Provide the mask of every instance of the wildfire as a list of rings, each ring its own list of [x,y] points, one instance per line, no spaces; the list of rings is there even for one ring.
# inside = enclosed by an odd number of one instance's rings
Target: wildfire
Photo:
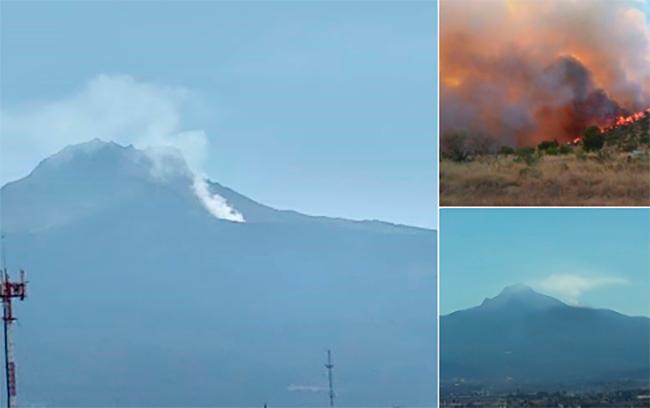
[[[632,124],[643,119],[647,116],[650,116],[650,108],[645,108],[647,109],[625,116],[619,116],[612,120],[609,125],[600,128],[601,132],[607,131],[618,127]]]
[[[602,131],[642,119],[646,108],[650,107],[650,96],[647,85],[647,57],[650,44],[647,26],[641,17],[643,10],[632,2],[614,2],[610,0],[575,1],[557,0],[535,1],[507,0],[440,0],[440,132],[459,130],[484,134],[502,145],[532,146],[553,137],[560,143],[570,143],[590,126],[599,126]]]
[[[631,124],[642,119],[647,115],[650,115],[650,108],[632,114],[627,116],[621,116],[617,117],[611,127],[616,127]]]
[[[650,107],[635,113],[628,115],[624,115],[618,116],[611,120],[609,125],[605,126],[598,126],[601,133],[623,126],[632,124],[645,118],[650,116]],[[579,136],[571,140],[570,144],[577,145],[582,141],[582,137]]]

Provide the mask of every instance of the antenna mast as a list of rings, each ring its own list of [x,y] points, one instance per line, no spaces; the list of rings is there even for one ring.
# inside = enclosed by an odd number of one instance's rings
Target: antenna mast
[[[328,370],[329,392],[329,405],[330,407],[334,407],[334,399],[335,395],[333,387],[333,376],[332,372],[334,365],[332,364],[331,355],[331,351],[329,348],[327,351],[327,362],[325,366]]]
[[[25,297],[26,293],[26,286],[25,273],[22,269],[20,272],[20,281],[16,282],[11,282],[6,266],[6,257],[4,245],[4,233],[1,240],[3,263],[2,269],[0,272],[0,298],[2,302],[3,308],[4,346],[7,402],[7,408],[17,408],[16,377],[16,366],[14,357],[13,326],[16,319],[13,315],[12,308],[12,298],[17,298],[22,301]]]

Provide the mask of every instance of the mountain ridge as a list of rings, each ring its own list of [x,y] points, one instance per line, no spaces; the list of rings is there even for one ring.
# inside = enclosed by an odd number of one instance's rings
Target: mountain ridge
[[[511,299],[501,297],[505,294],[506,296],[511,294],[510,290],[515,289],[523,289],[527,293],[532,292],[537,299],[537,300],[541,299],[545,301],[547,307],[569,307],[573,308],[606,312],[630,318],[641,318],[650,319],[650,316],[642,315],[632,315],[624,313],[611,309],[599,307],[583,305],[569,304],[551,296],[539,292],[529,285],[522,283],[518,283],[504,287],[500,293],[493,297],[487,297],[478,305],[453,311],[440,316],[449,316],[458,313],[485,307],[486,306],[490,307],[494,305],[505,306],[504,303]]]
[[[523,384],[556,382],[577,383],[626,379],[629,373],[637,373],[641,380],[650,378],[650,357],[647,345],[650,341],[650,318],[624,315],[616,311],[568,305],[552,297],[540,294],[530,288],[520,289],[515,291],[505,290],[495,297],[484,300],[481,305],[441,316],[440,325],[441,381],[453,381],[461,379],[491,384]]]
[[[7,190],[13,189],[17,185],[53,181],[52,172],[64,172],[66,184],[70,182],[68,174],[73,173],[78,178],[87,178],[89,172],[116,172],[115,177],[125,176],[134,177],[142,184],[156,185],[161,188],[170,187],[178,193],[187,195],[195,176],[189,168],[178,150],[171,148],[140,150],[131,145],[125,146],[111,141],[107,142],[97,138],[87,142],[67,146],[43,160],[25,177],[7,183],[0,188],[0,196],[4,197]],[[236,209],[241,205],[249,215],[245,221],[252,222],[284,221],[301,220],[307,217],[324,222],[347,223],[351,222],[357,225],[381,228],[405,228],[424,231],[433,231],[428,228],[394,223],[380,220],[355,220],[338,217],[311,215],[288,209],[277,209],[261,203],[213,180],[206,179],[210,194],[216,194],[222,197]],[[93,167],[67,170],[64,165],[72,163],[79,166],[80,161],[88,161]],[[48,212],[41,207],[31,212],[37,216]],[[111,162],[106,168],[100,168],[97,162],[102,160]],[[27,200],[22,200],[21,204],[15,203],[1,203],[5,205],[21,205]],[[113,186],[115,190],[124,190],[126,186]],[[6,232],[11,232],[12,227],[4,225]],[[56,195],[62,192],[50,191],[49,195]],[[136,189],[142,189],[140,184]]]

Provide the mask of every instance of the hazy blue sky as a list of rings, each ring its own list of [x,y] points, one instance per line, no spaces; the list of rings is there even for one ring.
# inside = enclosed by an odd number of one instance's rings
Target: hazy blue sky
[[[601,308],[608,308],[630,315],[650,315],[650,259],[648,252],[650,245],[650,209],[537,209],[440,209],[440,309],[443,314],[477,305],[486,297],[494,297],[505,286],[516,283],[526,283],[539,291],[559,298],[570,303]]]
[[[372,218],[431,227],[435,226],[436,163],[435,159],[436,95],[436,6],[435,2],[17,2],[3,1],[1,24],[2,151],[1,182],[23,176],[39,159],[66,144],[98,137],[142,145],[163,141],[187,151],[196,170],[265,204],[317,214],[357,218]]]

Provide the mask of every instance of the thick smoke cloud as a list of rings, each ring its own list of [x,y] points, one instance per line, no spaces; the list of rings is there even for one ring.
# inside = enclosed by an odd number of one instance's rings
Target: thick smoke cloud
[[[592,125],[606,126],[617,116],[639,111],[650,106],[650,29],[644,14],[636,2],[612,1],[569,1],[443,0],[441,4],[440,46],[441,80],[441,128],[443,132],[452,129],[462,129],[487,133],[502,143],[524,145],[550,139],[568,141],[581,134],[585,127]]]

